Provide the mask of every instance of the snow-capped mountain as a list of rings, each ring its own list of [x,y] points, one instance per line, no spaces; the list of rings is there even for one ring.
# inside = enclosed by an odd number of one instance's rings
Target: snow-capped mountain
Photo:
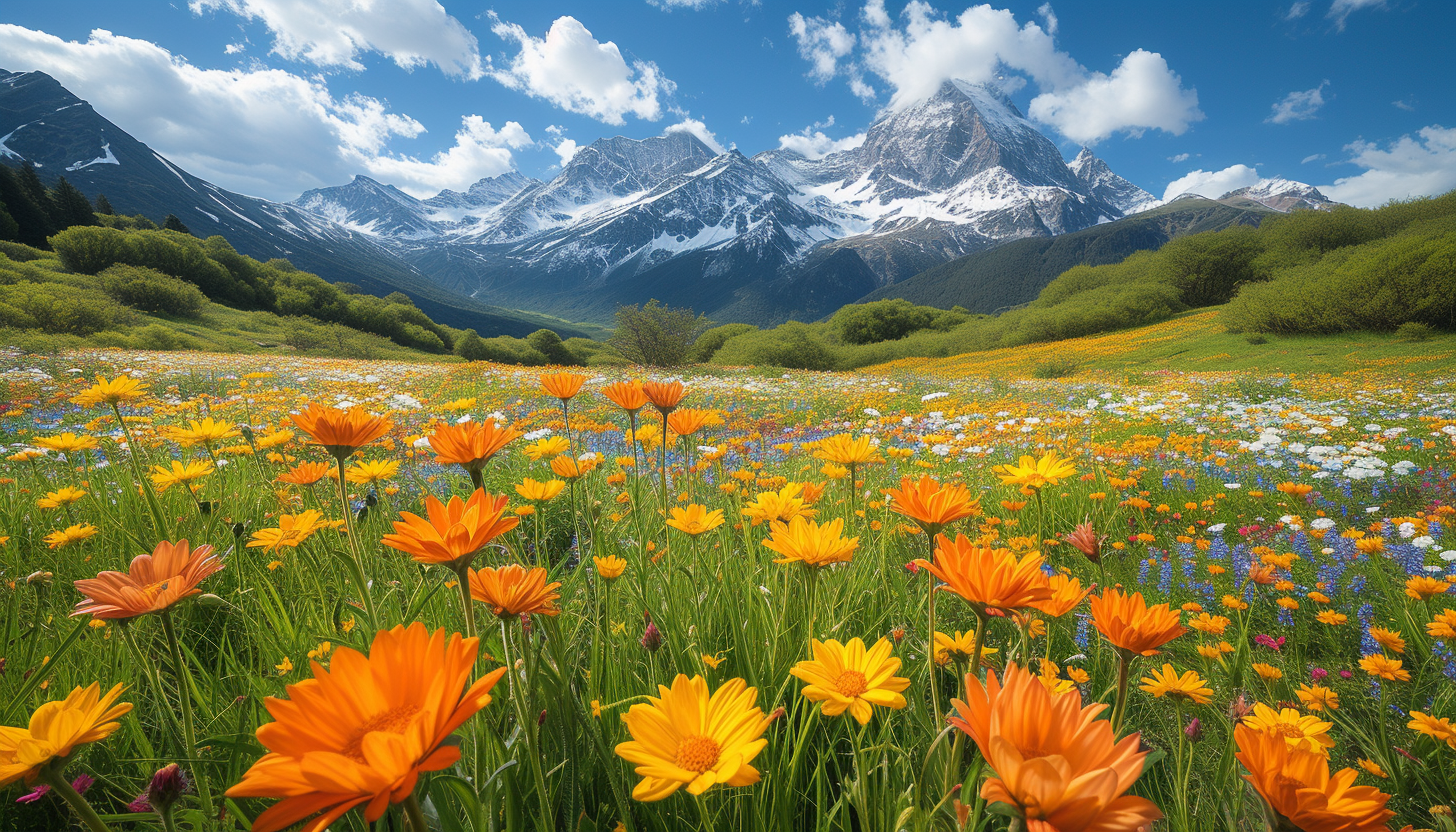
[[[294,204],[367,234],[447,287],[493,302],[587,317],[605,317],[617,303],[657,299],[700,309],[721,320],[733,315],[764,323],[824,313],[867,292],[956,257],[1013,239],[1064,233],[1118,218],[1156,201],[1085,150],[1070,167],[1052,142],[1024,117],[1010,100],[990,87],[948,81],[933,97],[876,121],[860,147],[812,159],[782,148],[747,158],[734,149],[719,155],[686,131],[648,139],[606,138],[580,150],[549,183],[513,175],[480,182],[464,195],[449,191],[424,202],[361,177],[346,186],[310,191]],[[493,198],[471,200],[478,189]]]
[[[1296,210],[1330,210],[1338,204],[1325,197],[1316,187],[1295,181],[1280,178],[1262,179],[1254,185],[1232,191],[1219,198],[1221,202],[1244,200],[1252,201],[1274,210],[1287,213]]]
[[[174,213],[197,237],[222,236],[238,251],[261,260],[284,257],[298,267],[333,281],[345,281],[380,296],[401,290],[436,321],[489,334],[525,335],[540,327],[541,321],[531,322],[448,291],[393,252],[394,240],[433,233],[432,220],[414,216],[417,201],[394,188],[360,177],[348,185],[307,193],[299,200],[310,207],[269,201],[231,192],[187,172],[111,122],[44,72],[0,72],[0,163],[31,163],[47,185],[64,176],[91,199],[103,192],[119,214],[143,214],[155,220]],[[354,221],[355,216],[368,216],[368,221]]]

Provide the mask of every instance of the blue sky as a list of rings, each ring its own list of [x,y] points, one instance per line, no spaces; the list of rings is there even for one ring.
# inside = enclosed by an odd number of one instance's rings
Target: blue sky
[[[367,12],[350,0],[196,0],[175,3],[57,1],[8,5],[0,14],[0,67],[51,73],[122,127],[197,174],[235,190],[281,200],[364,173],[422,197],[512,169],[549,179],[575,148],[609,134],[642,137],[682,128],[748,154],[784,145],[815,154],[851,144],[879,114],[912,101],[949,76],[1000,82],[1070,157],[1086,142],[1118,172],[1159,197],[1190,189],[1214,195],[1265,177],[1285,177],[1320,186],[1336,199],[1363,205],[1456,187],[1456,98],[1446,86],[1456,74],[1448,37],[1456,28],[1456,5],[1442,0],[1308,0],[1304,2],[1003,2],[977,8],[965,3],[694,0],[472,3],[429,0],[375,0]]]

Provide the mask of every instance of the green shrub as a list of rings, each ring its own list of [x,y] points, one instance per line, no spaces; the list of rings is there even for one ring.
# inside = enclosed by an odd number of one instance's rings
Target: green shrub
[[[894,298],[862,304],[853,304],[842,308],[830,319],[843,343],[858,345],[900,339],[912,332],[930,327],[937,318],[939,311],[931,307],[917,306],[904,299]]]
[[[157,324],[152,324],[141,328],[131,333],[131,340],[135,348],[146,350],[161,351],[194,350],[200,349],[201,345],[195,340],[164,326]]]
[[[1411,343],[1416,343],[1428,341],[1436,335],[1436,329],[1424,323],[1413,321],[1402,324],[1396,328],[1395,335],[1398,340]]]
[[[1038,364],[1032,370],[1032,377],[1040,379],[1055,379],[1067,377],[1075,374],[1079,366],[1078,362],[1069,358],[1054,358]]]
[[[744,323],[731,323],[711,328],[703,332],[696,340],[689,351],[687,359],[690,363],[708,363],[727,341],[737,336],[750,332],[757,331],[758,327]]]
[[[143,311],[192,318],[199,318],[206,302],[206,297],[195,285],[150,268],[122,265],[114,265],[104,270],[97,276],[100,287],[107,295],[124,304]]]
[[[833,370],[837,364],[834,351],[813,328],[801,322],[789,321],[772,330],[763,330],[741,334],[726,342],[714,357],[714,363],[727,366],[758,365],[797,369],[818,370]]]
[[[558,334],[552,330],[543,328],[531,333],[525,340],[528,346],[545,357],[547,363],[555,365],[562,365],[569,366],[581,363],[575,354],[566,347]]]

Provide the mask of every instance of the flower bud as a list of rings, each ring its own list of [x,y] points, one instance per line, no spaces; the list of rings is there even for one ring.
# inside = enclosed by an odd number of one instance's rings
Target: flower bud
[[[53,580],[53,573],[48,571],[37,571],[30,574],[26,579],[26,584],[40,591],[47,589],[51,584]]]
[[[1184,731],[1185,736],[1190,742],[1197,743],[1203,738],[1203,731],[1200,720],[1195,717],[1190,720]]]
[[[655,624],[651,619],[650,614],[646,614],[646,626],[640,641],[641,646],[650,653],[655,653],[661,646],[663,639],[662,634]]]
[[[146,790],[145,798],[152,808],[160,814],[166,814],[181,796],[190,789],[189,779],[177,764],[173,763],[158,770],[153,776]]]

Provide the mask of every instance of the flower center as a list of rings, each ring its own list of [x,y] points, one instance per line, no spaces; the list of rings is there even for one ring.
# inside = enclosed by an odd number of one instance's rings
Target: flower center
[[[393,709],[377,714],[354,731],[349,741],[340,749],[339,753],[362,764],[368,763],[362,752],[362,742],[369,733],[384,732],[402,735],[422,709],[417,704],[405,704]]]
[[[688,735],[679,742],[676,755],[676,764],[685,769],[701,773],[708,770],[718,762],[720,754],[720,748],[717,742],[708,737],[699,735]]]
[[[1305,732],[1296,725],[1289,723],[1280,723],[1275,726],[1273,730],[1280,735],[1289,739],[1302,739],[1306,738]]]
[[[855,670],[846,670],[840,674],[835,683],[837,691],[847,697],[856,697],[864,693],[867,689],[867,679],[863,673]]]

